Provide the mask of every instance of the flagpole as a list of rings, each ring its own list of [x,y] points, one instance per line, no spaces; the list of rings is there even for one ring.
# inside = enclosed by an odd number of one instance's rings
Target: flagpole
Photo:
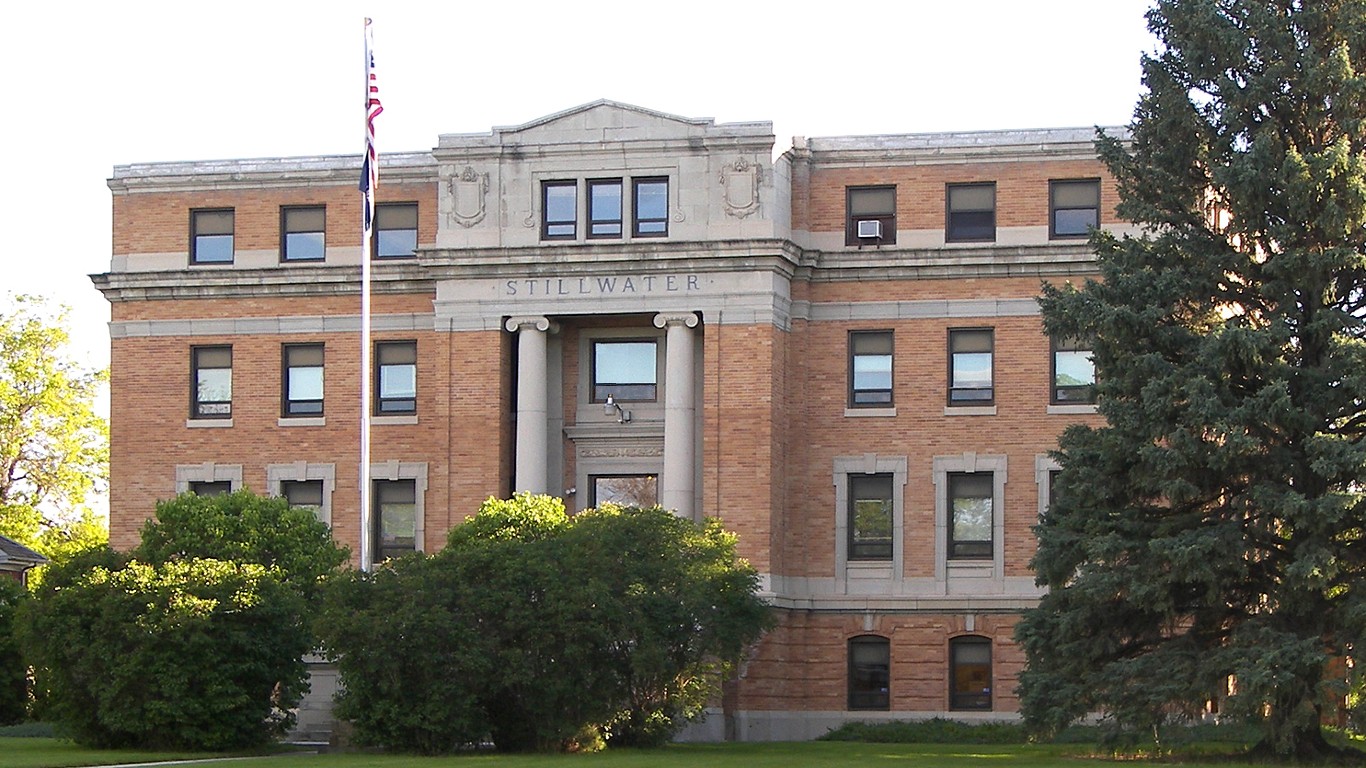
[[[369,571],[373,568],[375,539],[372,516],[370,465],[371,389],[372,382],[371,359],[371,246],[375,205],[374,197],[378,183],[378,156],[375,144],[374,120],[383,110],[379,98],[373,58],[373,35],[371,18],[364,21],[365,54],[365,149],[360,187],[362,194],[360,402],[359,496],[360,514],[360,557],[362,571]]]

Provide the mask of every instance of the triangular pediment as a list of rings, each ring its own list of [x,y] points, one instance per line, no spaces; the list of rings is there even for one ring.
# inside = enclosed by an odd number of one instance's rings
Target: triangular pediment
[[[685,137],[705,134],[715,123],[711,118],[687,118],[641,107],[604,99],[574,107],[515,126],[494,128],[494,133],[505,143],[535,144],[544,142],[555,143],[649,140]]]

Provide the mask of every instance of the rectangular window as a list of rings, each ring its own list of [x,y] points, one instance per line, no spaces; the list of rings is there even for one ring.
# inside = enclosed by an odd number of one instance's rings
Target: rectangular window
[[[416,483],[413,479],[373,481],[374,514],[373,519],[374,555],[376,563],[416,551],[417,510]]]
[[[324,380],[324,344],[294,344],[283,346],[283,368],[284,372],[282,412],[284,416],[313,416],[323,414]]]
[[[1098,179],[1084,180],[1050,181],[1050,238],[1058,239],[1069,238],[1083,238],[1089,235],[1089,230],[1099,226],[1100,183]]]
[[[640,340],[601,340],[593,342],[592,362],[593,402],[605,402],[609,394],[617,402],[647,402],[657,400],[657,369],[656,342],[652,339]]]
[[[991,710],[992,704],[991,639],[979,636],[955,637],[950,642],[950,710]]]
[[[850,380],[849,407],[890,407],[893,403],[893,333],[889,331],[854,331],[849,334]]]
[[[232,351],[230,346],[207,346],[191,348],[192,364],[191,419],[231,419],[232,381]]]
[[[643,474],[641,475],[600,475],[591,477],[593,497],[590,501],[593,506],[604,503],[611,503],[625,507],[649,508],[658,505],[658,475]]]
[[[849,475],[849,534],[848,559],[853,560],[891,560],[893,555],[893,477],[891,474]]]
[[[888,638],[867,635],[851,638],[848,642],[848,706],[850,710],[888,710],[890,705],[889,689],[890,673],[890,644]]]
[[[949,512],[949,546],[948,555],[950,559],[990,559],[993,555],[993,520],[994,475],[990,472],[972,473],[952,473],[948,474]]]
[[[1095,370],[1089,345],[1074,339],[1055,340],[1052,343],[1052,369],[1053,373],[1052,402],[1056,404],[1090,404],[1095,402]]]
[[[577,232],[577,181],[548,181],[542,183],[542,207],[543,211],[542,238],[547,240],[560,239],[575,239]]]
[[[376,371],[376,398],[375,411],[377,415],[396,414],[411,414],[416,412],[416,342],[412,341],[378,342],[375,349]]]
[[[588,181],[589,213],[589,238],[617,238],[622,236],[623,187],[621,179],[599,179]]]
[[[303,261],[322,261],[325,257],[325,206],[310,206],[308,207],[285,207],[281,209],[281,260],[290,262]]]
[[[323,507],[323,479],[313,480],[291,480],[281,481],[280,486],[281,496],[286,499],[291,508],[306,508],[317,511]]]
[[[633,237],[662,237],[667,235],[668,227],[668,181],[664,178],[644,178],[633,180]]]
[[[993,373],[993,331],[989,329],[949,330],[949,405],[989,405],[994,402]]]
[[[191,481],[188,485],[188,490],[201,497],[224,495],[232,492],[231,481]]]
[[[946,242],[994,241],[996,233],[995,208],[995,183],[979,183],[975,184],[955,184],[947,186]]]
[[[372,242],[372,257],[381,259],[414,257],[417,245],[418,227],[418,205],[414,203],[387,203],[377,205],[375,215],[375,230]]]
[[[198,264],[223,264],[232,263],[234,259],[234,212],[231,208],[222,210],[199,210],[191,211],[191,243],[190,262]]]
[[[879,186],[875,187],[849,187],[846,191],[846,245],[871,245],[894,244],[896,240],[896,186]]]

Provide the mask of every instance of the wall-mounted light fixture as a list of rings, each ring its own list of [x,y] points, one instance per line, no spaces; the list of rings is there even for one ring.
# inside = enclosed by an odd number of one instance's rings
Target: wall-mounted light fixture
[[[608,416],[616,415],[618,423],[627,423],[631,421],[631,412],[622,408],[620,404],[615,401],[613,396],[609,394],[604,404],[604,414]]]

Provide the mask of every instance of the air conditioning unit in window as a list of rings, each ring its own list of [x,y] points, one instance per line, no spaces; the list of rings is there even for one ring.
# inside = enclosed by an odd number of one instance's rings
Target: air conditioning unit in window
[[[861,220],[857,221],[857,237],[860,239],[879,239],[882,235],[880,220],[872,219],[874,220]]]

